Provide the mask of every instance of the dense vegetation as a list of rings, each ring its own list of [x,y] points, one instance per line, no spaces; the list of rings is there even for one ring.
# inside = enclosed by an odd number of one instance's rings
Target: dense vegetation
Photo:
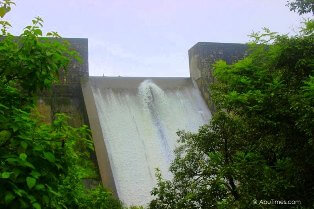
[[[300,33],[294,36],[278,35],[267,30],[262,34],[252,34],[253,42],[249,44],[249,56],[229,66],[222,60],[213,65],[216,81],[210,88],[212,97],[217,109],[210,124],[202,127],[198,133],[179,132],[181,146],[176,151],[176,157],[170,168],[175,177],[171,180],[163,180],[161,173],[157,172],[158,184],[151,193],[156,197],[150,204],[150,209],[263,208],[277,208],[281,202],[283,207],[314,208],[314,89],[314,21],[308,21]],[[124,208],[116,198],[101,186],[93,189],[85,189],[81,179],[89,176],[91,166],[86,160],[93,149],[88,128],[84,126],[75,129],[67,123],[68,117],[63,114],[57,114],[52,122],[48,124],[42,122],[36,107],[37,96],[40,91],[49,89],[58,79],[58,71],[65,70],[72,59],[79,59],[78,54],[70,49],[68,43],[61,40],[59,35],[54,32],[47,33],[54,39],[44,38],[42,32],[42,20],[38,17],[32,21],[32,25],[26,27],[18,38],[7,32],[11,24],[1,19],[0,52],[0,208],[107,208],[113,209]],[[314,11],[312,1],[298,0],[290,3],[291,9],[301,14]],[[4,17],[14,3],[9,0],[0,1],[0,18]],[[292,200],[290,205],[282,204]]]
[[[169,209],[248,208],[314,208],[314,77],[314,21],[310,20],[298,35],[291,36],[274,34],[267,29],[262,34],[256,33],[252,35],[253,40],[249,45],[249,55],[243,59],[233,64],[228,64],[224,61],[218,61],[213,67],[216,82],[210,86],[211,97],[217,109],[209,125],[202,126],[198,133],[179,132],[181,146],[176,151],[176,157],[170,169],[174,176],[172,180],[164,180],[161,173],[157,172],[158,184],[151,193],[156,197],[150,204],[150,209]]]
[[[0,39],[0,208],[86,208],[97,208],[118,209],[123,208],[119,200],[115,199],[111,193],[100,186],[93,189],[86,189],[82,182],[82,178],[86,178],[94,172],[93,164],[88,160],[93,147],[88,128],[84,126],[77,128],[71,127],[68,123],[68,117],[63,114],[57,114],[52,122],[48,124],[42,122],[41,117],[36,110],[37,94],[43,90],[49,90],[52,85],[58,81],[58,74],[60,70],[65,70],[72,59],[79,59],[77,52],[70,50],[68,43],[61,40],[58,34],[54,32],[47,33],[50,39],[42,37],[42,21],[39,17],[32,20],[32,25],[25,27],[20,37],[13,37],[7,30],[10,26],[9,22],[1,19],[0,24],[2,25]],[[2,18],[10,11],[13,1],[0,1],[0,17]]]

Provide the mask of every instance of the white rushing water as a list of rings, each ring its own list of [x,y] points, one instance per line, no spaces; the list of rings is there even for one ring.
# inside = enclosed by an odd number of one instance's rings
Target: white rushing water
[[[92,87],[97,109],[113,175],[118,195],[121,200],[127,205],[145,205],[152,199],[150,192],[156,183],[155,176],[155,168],[159,168],[164,178],[171,179],[171,174],[168,169],[174,157],[173,150],[175,149],[178,137],[175,133],[179,130],[197,131],[198,128],[209,120],[211,116],[209,111],[200,94],[198,89],[190,85],[183,86],[176,88],[163,89],[150,80],[145,80],[136,89],[116,88],[100,88],[96,86]]]

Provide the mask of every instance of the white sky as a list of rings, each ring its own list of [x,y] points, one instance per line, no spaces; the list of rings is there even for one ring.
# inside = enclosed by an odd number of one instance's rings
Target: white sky
[[[260,31],[262,27],[267,27],[276,32],[285,33],[292,33],[297,30],[303,18],[290,11],[285,5],[287,0],[16,0],[16,5],[6,17],[13,26],[11,32],[17,36],[21,31],[37,15],[44,19],[44,31],[57,31],[61,36],[71,38],[89,38],[89,67],[90,75],[121,76],[177,76],[189,76],[188,57],[188,49],[198,42],[215,42],[244,43],[249,40],[247,35],[254,31]]]

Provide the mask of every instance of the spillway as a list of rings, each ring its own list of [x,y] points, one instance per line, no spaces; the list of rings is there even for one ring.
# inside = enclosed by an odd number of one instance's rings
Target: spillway
[[[90,119],[93,136],[98,134],[102,141],[95,143],[95,147],[99,165],[106,164],[107,167],[102,170],[100,167],[101,172],[109,172],[105,180],[112,184],[120,200],[127,205],[146,205],[152,198],[150,194],[152,188],[156,185],[155,170],[157,167],[161,170],[163,177],[168,179],[172,178],[169,168],[171,162],[174,158],[173,151],[177,145],[178,136],[175,134],[179,130],[186,130],[194,132],[202,125],[208,122],[211,117],[211,115],[198,89],[193,84],[190,78],[146,78],[90,77],[84,83],[83,87],[84,99],[86,104],[89,117],[95,117]]]

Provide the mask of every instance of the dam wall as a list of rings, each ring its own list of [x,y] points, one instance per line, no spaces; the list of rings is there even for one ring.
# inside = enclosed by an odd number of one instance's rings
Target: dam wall
[[[189,62],[190,76],[192,80],[196,83],[200,90],[204,99],[205,99],[211,112],[215,112],[215,107],[213,103],[210,98],[209,88],[210,84],[214,82],[213,69],[212,65],[219,60],[223,60],[230,64],[238,60],[243,58],[247,53],[247,44],[229,43],[202,42],[199,42],[189,49],[188,53],[189,57]]]
[[[91,128],[95,151],[92,155],[92,159],[98,166],[101,179],[104,186],[108,188],[127,205],[146,205],[151,199],[150,192],[156,182],[155,175],[155,168],[159,168],[166,179],[172,178],[168,170],[170,163],[174,159],[173,149],[178,145],[176,131],[181,130],[195,131],[210,120],[211,114],[215,109],[210,99],[209,90],[209,84],[215,81],[212,75],[212,64],[217,60],[222,59],[230,63],[242,58],[245,54],[246,46],[242,44],[209,43],[201,42],[192,47],[189,51],[190,78],[135,78],[113,77],[89,77],[88,64],[88,39],[67,39],[71,45],[82,57],[82,64],[75,61],[71,62],[67,75],[61,72],[60,77],[60,83],[53,86],[52,90],[44,92],[40,95],[37,109],[44,117],[44,122],[50,123],[56,113],[66,113],[71,117],[70,124],[76,127],[86,124]],[[98,182],[88,178],[85,183],[89,187]]]
[[[178,137],[176,131],[183,130],[196,132],[201,125],[208,123],[211,117],[211,114],[197,87],[195,86],[190,78],[154,78],[91,77],[82,80],[82,87],[87,110],[94,139],[99,168],[101,173],[103,182],[111,188],[126,205],[145,205],[149,203],[152,198],[150,194],[152,189],[156,184],[155,169],[159,168],[163,177],[170,180],[172,176],[169,170],[170,164],[174,158],[174,150],[177,146]]]
[[[84,124],[88,124],[88,119],[87,115],[80,82],[81,78],[89,76],[88,62],[88,39],[82,38],[66,38],[65,40],[71,44],[71,48],[78,52],[82,59],[82,63],[77,62],[76,60],[72,60],[68,68],[68,72],[65,74],[62,70],[59,75],[60,82],[53,85],[51,90],[44,91],[40,94],[38,103],[37,108],[40,113],[44,116],[44,122],[51,122],[51,121],[56,113],[66,113],[71,117],[69,122],[73,127],[78,127]]]
[[[65,113],[70,117],[69,124],[75,127],[79,127],[83,125],[89,125],[88,117],[82,92],[81,84],[80,82],[82,77],[89,77],[88,58],[88,38],[65,38],[65,40],[69,42],[72,49],[77,51],[79,53],[82,63],[75,60],[72,60],[68,68],[67,74],[66,72],[60,70],[59,77],[60,82],[53,85],[51,89],[41,92],[38,98],[36,109],[41,114],[42,118],[42,122],[49,123],[54,119],[56,113]],[[83,182],[87,188],[94,187],[100,183],[99,172],[97,166],[97,161],[95,153],[91,153],[91,158],[86,161],[92,161],[91,166],[94,162],[94,166],[91,169],[95,168],[95,176],[91,176],[83,180]]]

